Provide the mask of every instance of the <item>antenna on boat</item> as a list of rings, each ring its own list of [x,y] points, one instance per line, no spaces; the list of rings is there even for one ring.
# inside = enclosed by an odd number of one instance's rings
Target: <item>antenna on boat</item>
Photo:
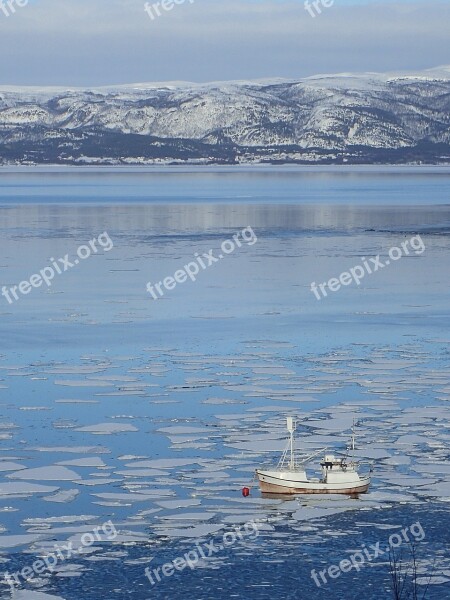
[[[353,419],[352,432],[351,443],[352,457],[352,461],[354,461],[355,442],[355,426],[356,422],[354,417]]]
[[[295,469],[294,450],[294,434],[296,427],[296,422],[295,422],[293,417],[287,417],[287,429],[290,434],[290,469],[293,470]]]

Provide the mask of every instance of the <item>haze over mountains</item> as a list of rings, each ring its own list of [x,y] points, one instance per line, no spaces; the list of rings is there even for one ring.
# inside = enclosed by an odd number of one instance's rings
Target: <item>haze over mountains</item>
[[[0,164],[186,164],[298,163],[303,164],[420,163],[441,164],[450,162],[450,66],[412,74],[354,74],[324,75],[296,80],[246,81],[204,84],[178,83],[144,84],[91,89],[0,87]]]

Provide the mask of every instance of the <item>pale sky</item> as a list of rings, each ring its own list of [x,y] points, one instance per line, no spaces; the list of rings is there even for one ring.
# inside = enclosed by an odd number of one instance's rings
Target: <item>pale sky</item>
[[[375,0],[334,0],[334,4],[313,18],[305,9],[303,0],[192,0],[183,0],[170,11],[160,10],[161,16],[152,19],[144,10],[144,0],[29,0],[28,4],[8,16],[0,9],[0,85],[44,85],[89,86],[161,81],[190,81],[199,82],[279,77],[294,78],[324,73],[379,71],[415,71],[450,64],[450,0],[392,0],[386,3]],[[7,0],[3,0],[4,9],[8,11]],[[150,6],[158,0],[150,0]]]

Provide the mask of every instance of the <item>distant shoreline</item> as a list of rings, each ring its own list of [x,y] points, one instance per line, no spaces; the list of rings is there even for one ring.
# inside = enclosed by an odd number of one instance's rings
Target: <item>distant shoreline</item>
[[[135,172],[164,172],[171,171],[190,172],[215,171],[219,172],[254,171],[293,171],[338,173],[344,171],[373,172],[380,171],[419,172],[439,173],[446,172],[450,173],[450,162],[435,164],[366,164],[294,164],[290,163],[278,164],[239,164],[235,165],[225,164],[134,164],[127,165],[121,164],[114,165],[90,164],[75,165],[64,164],[0,165],[0,172],[41,171],[108,171],[112,172],[117,171],[124,172],[128,170]]]

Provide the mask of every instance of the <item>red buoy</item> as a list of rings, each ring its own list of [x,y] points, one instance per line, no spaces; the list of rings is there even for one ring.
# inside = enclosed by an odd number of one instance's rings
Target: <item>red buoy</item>
[[[248,497],[250,494],[250,489],[247,487],[243,487],[242,489],[242,493],[243,497]]]

